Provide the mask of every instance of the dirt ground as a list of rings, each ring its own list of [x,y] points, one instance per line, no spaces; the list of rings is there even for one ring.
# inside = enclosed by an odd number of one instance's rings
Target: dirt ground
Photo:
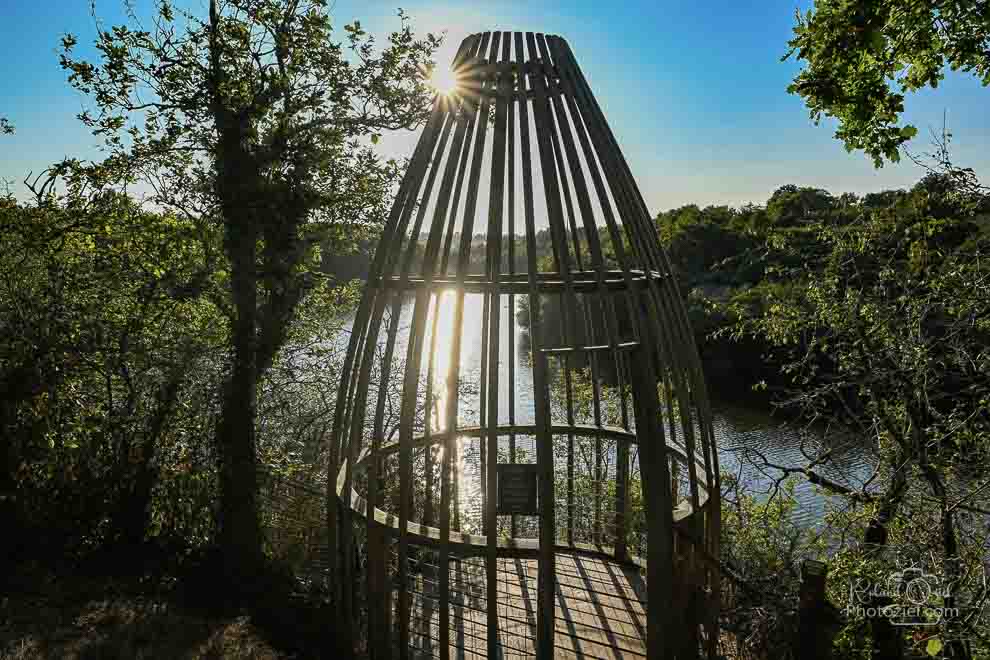
[[[293,657],[277,651],[262,638],[246,616],[219,618],[183,610],[169,599],[140,593],[140,585],[124,584],[109,578],[56,576],[49,573],[24,571],[22,575],[12,576],[0,597],[0,660],[64,659],[69,660],[160,659],[194,659],[243,658],[251,660],[285,660]]]

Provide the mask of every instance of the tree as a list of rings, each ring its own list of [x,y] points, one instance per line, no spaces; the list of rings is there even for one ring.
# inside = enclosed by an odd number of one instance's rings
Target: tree
[[[344,42],[335,40],[334,25],[324,0],[211,0],[206,18],[176,9],[166,0],[158,1],[148,30],[132,12],[130,23],[98,33],[99,66],[73,57],[74,36],[64,36],[62,62],[72,85],[95,99],[96,112],[84,111],[79,118],[105,141],[108,158],[85,169],[102,185],[141,182],[151,189],[151,202],[195,220],[221,224],[230,297],[216,300],[230,327],[230,365],[216,437],[220,458],[220,543],[232,580],[253,574],[262,558],[256,495],[256,439],[257,387],[285,342],[298,305],[315,284],[317,244],[345,241],[358,230],[381,225],[387,212],[387,201],[400,169],[393,161],[381,162],[364,138],[376,143],[381,131],[413,127],[426,116],[428,90],[424,78],[439,39],[416,40],[402,12],[402,28],[389,36],[388,44],[380,53],[358,22],[344,26]]]
[[[658,214],[656,222],[660,239],[671,258],[671,261],[686,296],[695,286],[706,284],[739,284],[746,274],[737,272],[728,261],[745,251],[752,243],[742,220],[742,212],[726,207],[711,206],[701,209],[694,205],[690,205]]]
[[[869,442],[875,449],[876,464],[873,476],[858,486],[835,482],[824,469],[839,444],[808,454],[805,466],[782,465],[771,456],[759,455],[760,463],[783,479],[798,474],[843,500],[858,521],[858,542],[837,556],[866,552],[861,561],[869,561],[893,540],[907,541],[942,561],[951,588],[942,605],[951,609],[981,587],[965,580],[965,570],[953,562],[980,562],[986,538],[958,520],[986,484],[971,477],[985,469],[990,452],[990,386],[985,375],[990,369],[990,277],[985,258],[988,245],[975,221],[988,206],[985,196],[974,199],[950,179],[933,173],[907,194],[895,196],[892,207],[863,205],[859,219],[847,224],[819,223],[813,251],[803,250],[804,262],[781,270],[776,276],[793,286],[765,289],[762,309],[753,316],[741,308],[736,333],[762,338],[792,383],[778,404],[810,420],[844,432],[851,441]],[[869,620],[878,658],[901,657],[904,636],[883,617]],[[969,613],[943,622],[951,633],[979,631],[981,623]],[[953,657],[969,657],[956,641],[951,642]]]
[[[799,187],[790,184],[778,187],[767,202],[766,210],[770,220],[775,224],[790,225],[808,221],[811,217],[831,210],[835,205],[835,201],[827,191],[809,187]]]
[[[984,86],[990,84],[990,12],[983,0],[918,1],[896,0],[818,0],[803,18],[799,13],[786,59],[794,55],[806,63],[787,90],[802,96],[816,124],[823,115],[836,118],[840,124],[834,137],[842,140],[849,151],[861,148],[880,168],[885,159],[896,163],[899,159],[898,148],[918,133],[915,126],[898,124],[906,93],[929,87],[935,88],[944,77],[946,67],[971,73],[979,78]]]

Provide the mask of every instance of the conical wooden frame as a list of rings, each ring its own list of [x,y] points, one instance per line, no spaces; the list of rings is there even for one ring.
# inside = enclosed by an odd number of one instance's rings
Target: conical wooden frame
[[[604,557],[646,570],[646,645],[649,658],[715,657],[718,589],[719,475],[708,398],[685,307],[646,205],[601,109],[565,40],[537,33],[487,32],[466,37],[453,60],[458,89],[437,96],[383,231],[353,325],[340,382],[330,453],[330,533],[336,559],[333,575],[345,622],[365,621],[371,657],[421,657],[424,647],[416,641],[424,628],[428,653],[444,659],[451,655],[453,562],[472,557],[483,584],[487,622],[482,653],[493,659],[505,653],[498,608],[507,588],[500,562],[524,558],[538,565],[533,656],[554,657],[556,563],[563,555]],[[536,516],[502,514],[498,478],[504,464],[527,464],[536,475],[538,511]]]

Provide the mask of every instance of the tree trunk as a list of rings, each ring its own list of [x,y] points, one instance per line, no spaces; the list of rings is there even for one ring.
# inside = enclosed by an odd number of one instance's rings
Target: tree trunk
[[[115,527],[123,544],[133,546],[142,543],[150,527],[152,494],[160,473],[154,462],[159,441],[177,401],[181,387],[188,372],[183,363],[174,368],[169,380],[161,389],[156,409],[142,438],[140,460],[133,470],[126,470],[123,478],[128,481],[129,487],[122,492],[115,522]]]
[[[888,487],[879,509],[869,523],[864,536],[864,545],[878,549],[888,544],[889,527],[903,499],[906,488],[906,478],[903,470],[899,469],[902,461],[898,453],[898,459],[892,463],[894,470]],[[868,620],[873,639],[874,660],[902,660],[904,652],[903,629],[894,625],[887,617],[877,615]],[[870,606],[878,610],[892,603],[890,597],[872,596]]]
[[[231,318],[232,360],[231,370],[224,394],[216,438],[220,459],[219,481],[220,491],[219,543],[228,582],[231,586],[251,585],[262,560],[262,538],[257,509],[256,446],[255,431],[258,369],[257,340],[257,256],[261,208],[256,205],[265,188],[264,182],[252,157],[251,138],[251,117],[244,107],[236,107],[225,87],[228,77],[222,58],[224,50],[220,35],[221,21],[217,0],[210,0],[209,13],[210,105],[217,133],[215,190],[220,203],[225,235],[225,248],[230,264],[230,278],[233,307]]]
[[[943,605],[946,621],[953,623],[951,614],[957,606],[956,593],[958,586],[959,568],[955,561],[958,557],[958,541],[955,529],[953,512],[948,503],[948,493],[940,473],[929,459],[927,438],[923,434],[920,424],[916,429],[916,446],[920,456],[919,461],[922,475],[928,483],[941,508],[940,517],[942,544],[942,553],[945,573],[942,577],[947,580],[950,589],[943,597]],[[970,660],[971,656],[966,644],[958,639],[948,639],[947,644],[948,657]]]
[[[235,584],[243,584],[251,579],[260,566],[262,557],[262,539],[257,509],[256,434],[255,430],[257,391],[256,315],[257,277],[255,267],[257,231],[249,210],[227,207],[227,247],[231,264],[231,282],[235,312],[231,323],[233,346],[232,367],[224,398],[218,432],[218,441],[221,454],[220,483],[221,506],[220,544],[228,578]]]

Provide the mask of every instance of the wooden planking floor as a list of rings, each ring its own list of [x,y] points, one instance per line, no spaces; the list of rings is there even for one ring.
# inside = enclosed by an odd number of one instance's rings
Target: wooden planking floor
[[[637,568],[605,559],[558,553],[556,560],[555,656],[583,660],[608,660],[646,658],[645,581]],[[534,658],[535,650],[538,564],[537,560],[499,559],[497,605],[501,659]],[[487,657],[487,603],[483,558],[451,561],[450,574],[451,596],[451,658],[468,660]],[[410,644],[415,658],[438,657],[439,624],[435,572],[424,571],[416,576],[412,591]]]

